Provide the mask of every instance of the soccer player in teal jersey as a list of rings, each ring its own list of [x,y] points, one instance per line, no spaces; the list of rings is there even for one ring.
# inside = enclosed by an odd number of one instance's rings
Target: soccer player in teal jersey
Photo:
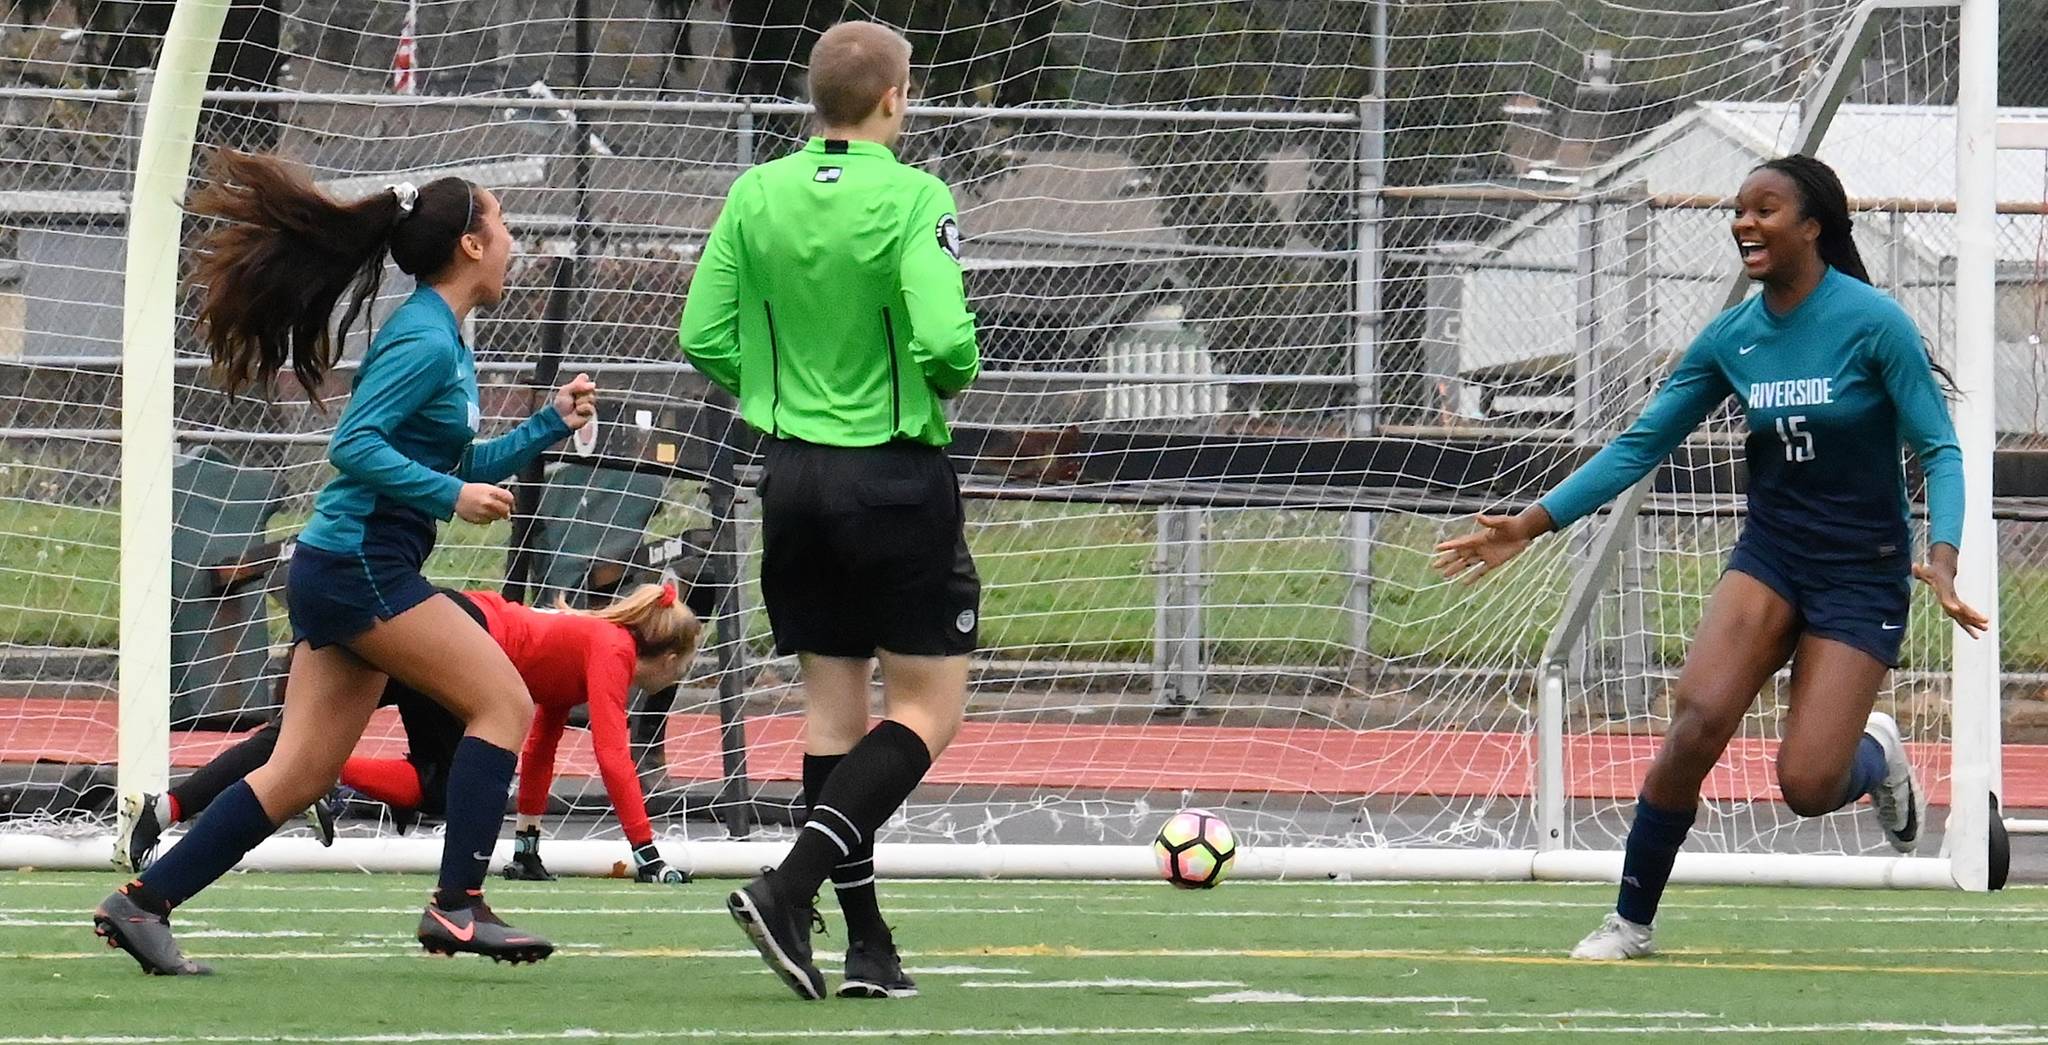
[[[1801,816],[1821,816],[1869,796],[1883,831],[1896,850],[1910,853],[1918,843],[1924,801],[1893,718],[1872,708],[1905,632],[1912,576],[1929,585],[1945,613],[1974,638],[1988,621],[1958,598],[1954,583],[1961,536],[1963,493],[1961,461],[1936,367],[1906,312],[1870,282],[1854,241],[1845,191],[1834,172],[1818,160],[1797,154],[1757,166],[1738,191],[1732,228],[1745,273],[1764,289],[1708,323],[1636,423],[1532,507],[1514,516],[1480,516],[1481,531],[1439,543],[1436,565],[1446,576],[1478,577],[1513,559],[1535,538],[1588,515],[1649,473],[1712,411],[1733,396],[1747,416],[1748,517],[1724,574],[1711,596],[1673,693],[1671,724],[1641,789],[1627,843],[1617,910],[1575,948],[1573,957],[1611,961],[1653,954],[1652,921],[1679,849],[1694,820],[1701,786],[1764,685],[1790,659],[1794,670],[1776,767],[1781,796]],[[1900,443],[1913,450],[1927,478],[1928,562],[1913,565]]]
[[[346,205],[321,194],[302,169],[274,157],[223,152],[192,209],[220,220],[202,244],[195,280],[204,289],[199,318],[213,361],[231,394],[251,382],[264,389],[288,365],[311,395],[334,364],[347,331],[376,292],[387,254],[419,286],[373,337],[327,451],[338,473],[322,488],[293,556],[285,595],[295,639],[280,734],[270,760],[219,794],[182,841],[94,911],[94,930],[155,975],[206,973],[182,954],[169,929],[169,912],[223,875],[281,824],[329,792],[390,679],[395,679],[443,704],[466,724],[448,771],[444,851],[437,888],[419,923],[418,938],[430,952],[479,952],[496,960],[533,961],[552,953],[548,941],[505,925],[482,901],[481,887],[502,822],[509,783],[535,707],[519,674],[497,643],[420,574],[440,521],[453,515],[480,525],[509,516],[513,497],[499,483],[594,415],[595,385],[580,374],[516,429],[491,441],[474,442],[480,415],[474,360],[460,330],[466,314],[501,300],[512,241],[493,194],[460,178],[441,178],[418,189],[406,183]],[[329,329],[343,293],[352,295],[338,330]]]
[[[849,935],[841,997],[900,998],[915,995],[875,896],[874,837],[957,733],[964,706],[969,657],[978,642],[979,580],[967,545],[957,478],[944,448],[952,440],[943,404],[973,381],[980,367],[974,319],[966,302],[953,195],[938,178],[895,159],[909,92],[911,45],[898,33],[871,22],[845,22],[825,32],[810,53],[809,90],[821,133],[795,154],[749,169],[736,180],[697,263],[680,323],[679,345],[703,375],[738,398],[744,421],[763,434],[761,589],[777,648],[799,657],[806,708],[803,783],[808,815],[786,860],[729,897],[727,907],[786,985],[806,1000],[824,996],[824,978],[811,960],[810,921],[815,891],[832,880]],[[870,728],[869,689],[878,659],[886,716]]]

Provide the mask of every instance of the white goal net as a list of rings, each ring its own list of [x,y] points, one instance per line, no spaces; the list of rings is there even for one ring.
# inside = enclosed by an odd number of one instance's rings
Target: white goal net
[[[1543,838],[1539,676],[1603,518],[1587,521],[1476,588],[1442,584],[1427,568],[1430,546],[1484,511],[1524,506],[1628,422],[1695,331],[1720,307],[1735,270],[1724,205],[1749,167],[1796,147],[1803,118],[1828,113],[1818,153],[1843,174],[1873,276],[1912,311],[1938,358],[1953,360],[1958,22],[1953,9],[1723,3],[959,2],[270,0],[229,6],[198,142],[287,154],[343,196],[454,172],[498,191],[517,243],[508,298],[473,328],[489,429],[526,415],[548,376],[590,370],[605,389],[597,446],[523,478],[513,525],[445,527],[428,572],[439,584],[589,605],[644,581],[681,577],[709,618],[699,669],[675,694],[635,694],[633,730],[650,812],[669,843],[785,839],[799,782],[801,702],[793,664],[774,655],[760,608],[754,442],[676,353],[674,332],[695,255],[733,177],[800,140],[802,55],[825,24],[868,14],[912,31],[919,102],[900,152],[955,187],[985,371],[952,410],[984,605],[966,726],[883,842],[1130,847],[1183,805],[1222,812],[1248,851],[1612,851],[1668,713],[1669,687],[1740,521],[1738,421],[1716,418],[1663,470],[1583,628],[1559,635],[1562,834]],[[0,43],[0,570],[0,829],[110,828],[115,807],[121,557],[170,555],[170,763],[175,778],[233,743],[274,711],[286,635],[275,554],[306,518],[350,373],[335,374],[322,412],[289,382],[268,399],[227,400],[212,386],[179,296],[171,533],[147,550],[119,542],[123,258],[142,116],[170,5],[14,4]],[[1783,695],[1772,687],[1711,779],[1695,848],[1734,853],[1870,854],[1884,845],[1867,812],[1800,821],[1778,801],[1771,767]],[[1939,798],[1949,756],[1948,631],[1918,596],[1906,663],[1885,692]],[[547,825],[555,840],[618,837],[585,735],[564,742]],[[2000,257],[2014,273],[2038,264],[2040,210],[2000,215]],[[2043,197],[2039,159],[2000,173],[2012,201]],[[2006,352],[2014,381],[2036,381],[2016,304]],[[390,837],[389,816],[352,801],[345,836]],[[363,751],[402,753],[397,717],[380,711]],[[2000,431],[2039,437],[2041,419],[2001,398]],[[394,271],[378,315],[411,288]],[[2028,547],[2032,522],[2004,523]]]

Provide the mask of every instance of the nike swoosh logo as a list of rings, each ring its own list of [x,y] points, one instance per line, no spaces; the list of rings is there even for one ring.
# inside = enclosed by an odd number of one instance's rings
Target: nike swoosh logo
[[[457,940],[463,942],[469,942],[473,939],[475,932],[475,926],[474,922],[460,928],[450,921],[438,911],[429,908],[428,914],[443,926]]]
[[[1743,347],[1738,350],[1738,355],[1746,355],[1751,353],[1757,346],[1755,343],[1747,346]]]
[[[473,859],[480,861],[487,862],[490,860],[489,854],[473,852],[472,855]]]
[[[1881,624],[1881,630],[1889,631],[1902,629],[1904,625],[1894,625],[1886,623]]]

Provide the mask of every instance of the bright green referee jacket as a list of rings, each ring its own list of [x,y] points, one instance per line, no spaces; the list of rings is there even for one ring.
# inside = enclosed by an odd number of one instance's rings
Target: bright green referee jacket
[[[954,200],[942,181],[897,159],[877,142],[812,140],[795,154],[751,168],[736,180],[697,263],[679,325],[682,352],[707,377],[738,397],[745,421],[766,434],[826,445],[871,447],[900,438],[942,447],[952,440],[941,403],[966,387],[980,371],[976,330],[965,298]]]

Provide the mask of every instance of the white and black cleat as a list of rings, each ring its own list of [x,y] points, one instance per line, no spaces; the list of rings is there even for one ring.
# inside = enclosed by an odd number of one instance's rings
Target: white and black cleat
[[[1913,772],[1899,728],[1892,716],[1883,712],[1871,712],[1864,733],[1876,740],[1884,753],[1887,769],[1885,779],[1872,793],[1872,804],[1888,842],[1899,853],[1911,853],[1917,848],[1921,824],[1924,819],[1924,795]]]
[[[776,898],[765,874],[729,894],[727,901],[728,911],[754,945],[767,965],[799,997],[805,1000],[819,1000],[825,996],[825,978],[813,963],[810,939],[810,910],[786,903]]]
[[[163,794],[124,795],[121,802],[120,819],[121,828],[116,843],[113,861],[115,867],[126,872],[140,874],[152,861],[162,836],[169,826],[168,804]]]
[[[330,795],[317,800],[304,811],[304,818],[323,847],[332,847],[336,837],[336,802],[334,796]]]

